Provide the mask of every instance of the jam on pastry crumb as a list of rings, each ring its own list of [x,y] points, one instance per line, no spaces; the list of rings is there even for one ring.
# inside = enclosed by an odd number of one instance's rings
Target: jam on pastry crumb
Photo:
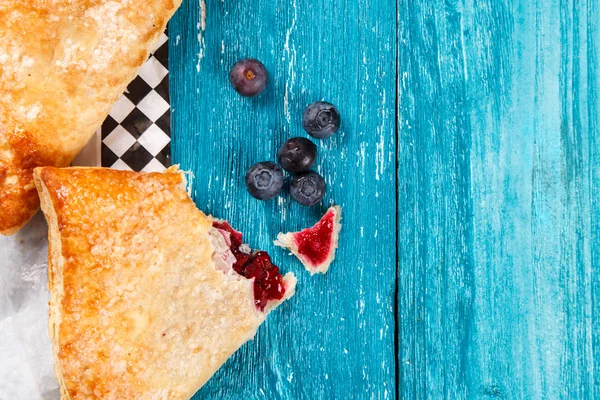
[[[311,274],[318,273],[326,273],[335,256],[335,252],[337,248],[340,229],[341,209],[339,206],[332,206],[325,214],[315,225],[298,232],[291,232],[286,234],[280,233],[275,243],[278,246],[289,249],[303,264]]]
[[[284,297],[285,291],[285,286],[283,282],[283,277],[279,272],[278,267],[273,264],[268,253],[261,251],[250,253],[244,250],[246,246],[242,241],[242,233],[235,231],[227,221],[213,221],[213,227],[226,232],[230,233],[230,249],[236,260],[232,267],[240,275],[248,279],[254,279],[254,290],[255,306],[263,312],[269,301],[274,300],[280,300]]]
[[[295,242],[298,249],[298,253],[303,255],[312,265],[320,265],[326,261],[330,253],[332,238],[332,233],[334,229],[335,219],[335,213],[329,210],[320,221],[311,228],[306,229],[299,232],[294,236]]]

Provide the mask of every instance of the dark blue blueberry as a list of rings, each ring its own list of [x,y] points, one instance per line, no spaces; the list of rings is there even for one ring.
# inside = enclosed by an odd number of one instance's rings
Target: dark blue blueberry
[[[310,104],[306,109],[303,115],[302,124],[307,133],[313,137],[320,139],[328,138],[338,131],[340,127],[341,121],[339,112],[333,104],[321,101]]]
[[[238,61],[231,69],[229,75],[230,81],[234,88],[240,95],[249,97],[256,96],[263,92],[266,87],[268,80],[268,74],[264,65],[260,61],[250,58]]]
[[[326,184],[324,179],[317,173],[313,171],[306,172],[303,172],[295,176],[292,181],[290,187],[290,194],[299,204],[306,206],[312,206],[318,203],[324,196],[326,189]]]
[[[317,158],[317,147],[313,142],[308,139],[300,137],[296,137],[290,139],[285,142],[279,151],[278,156],[278,160],[283,169],[289,172],[300,172],[308,170],[314,166]]]
[[[283,171],[278,165],[272,162],[261,162],[252,166],[248,171],[245,178],[245,181],[248,192],[254,197],[261,200],[268,200],[274,198],[281,190],[284,184]]]

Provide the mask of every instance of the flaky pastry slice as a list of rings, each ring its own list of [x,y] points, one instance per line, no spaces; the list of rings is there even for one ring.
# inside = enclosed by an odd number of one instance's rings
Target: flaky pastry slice
[[[33,169],[38,166],[67,167],[100,126],[112,107],[149,55],[181,0],[0,0],[0,234],[8,235],[17,232],[38,210],[39,202],[32,175]]]
[[[265,252],[252,253],[241,242],[241,235],[223,221],[213,220],[199,211],[184,189],[184,175],[173,168],[164,173],[138,173],[96,168],[64,168],[44,167],[35,169],[35,181],[49,226],[49,288],[51,293],[49,327],[57,376],[63,399],[189,399],[240,346],[253,337],[268,312],[293,294],[296,281],[292,274],[282,277]]]

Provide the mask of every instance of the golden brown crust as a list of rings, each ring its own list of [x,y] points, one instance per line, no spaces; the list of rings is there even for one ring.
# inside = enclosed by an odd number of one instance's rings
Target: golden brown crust
[[[0,0],[0,234],[12,234],[29,220],[40,206],[32,180],[32,170],[38,166],[67,166],[86,143],[100,125],[114,103],[146,59],[149,51],[164,29],[168,20],[180,4],[180,0],[149,0],[145,1],[125,0]]]
[[[49,256],[50,328],[58,378],[63,390],[63,399],[188,399],[201,387],[232,353],[253,336],[264,317],[254,306],[252,281],[227,275],[216,269],[212,258],[215,250],[209,239],[212,221],[196,208],[182,186],[182,174],[172,170],[163,173],[146,174],[95,168],[73,168],[61,169],[46,167],[35,169],[35,180],[49,224],[50,246]]]

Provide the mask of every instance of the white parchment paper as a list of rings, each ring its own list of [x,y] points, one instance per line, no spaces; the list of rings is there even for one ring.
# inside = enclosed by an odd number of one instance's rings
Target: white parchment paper
[[[40,211],[18,234],[8,237],[0,236],[0,400],[55,400],[60,398],[59,388],[54,373],[50,341],[47,328],[48,318],[47,259],[47,227],[43,216]]]

